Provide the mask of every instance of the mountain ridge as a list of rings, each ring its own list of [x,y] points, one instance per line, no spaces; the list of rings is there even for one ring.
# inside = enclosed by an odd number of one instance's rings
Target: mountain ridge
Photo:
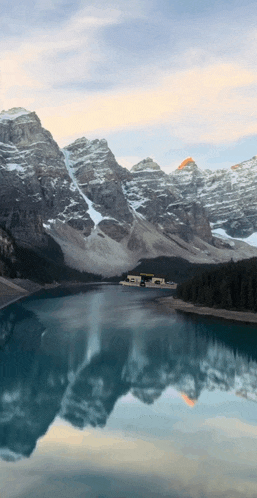
[[[191,262],[205,264],[257,256],[257,249],[239,241],[229,242],[213,236],[211,228],[225,227],[225,222],[217,223],[218,214],[208,207],[207,194],[208,182],[213,181],[191,161],[182,169],[168,175],[150,158],[141,161],[129,171],[118,164],[105,139],[88,140],[83,136],[61,150],[50,132],[44,129],[36,113],[19,108],[0,113],[0,178],[2,185],[0,197],[0,227],[16,245],[24,250],[31,250],[42,257],[46,256],[54,261],[51,251],[55,243],[57,253],[63,254],[63,264],[77,271],[109,277],[120,274],[135,267],[142,258],[155,258],[160,256],[179,257]],[[253,226],[244,213],[244,225],[246,235]],[[231,222],[230,233],[235,232]],[[236,218],[240,221],[241,212]]]

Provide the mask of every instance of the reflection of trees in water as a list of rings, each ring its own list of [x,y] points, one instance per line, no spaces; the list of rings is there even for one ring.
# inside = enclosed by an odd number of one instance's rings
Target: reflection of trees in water
[[[0,354],[0,453],[4,459],[14,459],[18,456],[29,456],[34,449],[38,438],[44,435],[51,423],[58,414],[76,427],[83,428],[87,425],[103,427],[111,413],[117,400],[129,391],[143,402],[149,404],[154,402],[169,385],[182,392],[186,400],[197,400],[203,389],[235,390],[238,394],[257,400],[257,372],[256,363],[248,360],[246,356],[241,354],[234,337],[234,347],[228,347],[214,339],[216,329],[203,320],[198,322],[188,319],[178,322],[169,330],[158,331],[150,330],[144,334],[134,333],[129,330],[109,330],[101,333],[95,338],[81,331],[70,334],[64,334],[59,331],[48,333],[33,312],[26,310],[19,305],[15,305],[2,314],[2,330],[11,330],[12,334]],[[227,324],[223,324],[219,330],[220,338],[226,334]],[[229,334],[236,330],[233,326]]]

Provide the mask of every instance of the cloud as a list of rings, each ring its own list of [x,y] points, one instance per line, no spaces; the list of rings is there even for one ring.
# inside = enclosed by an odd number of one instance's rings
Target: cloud
[[[36,60],[38,51],[37,49],[30,46],[24,45],[20,51],[16,52],[8,51],[4,53],[1,59],[1,79],[2,89],[3,93],[8,92],[9,88],[20,86],[28,88],[36,88],[42,86],[39,80],[34,79],[30,77],[25,70],[24,65],[28,62],[33,62]]]
[[[120,10],[106,8],[101,10],[94,8],[86,8],[78,12],[74,12],[68,22],[59,26],[53,30],[50,26],[45,30],[30,31],[18,42],[16,38],[2,41],[0,45],[2,56],[0,64],[1,78],[1,93],[2,107],[7,108],[15,105],[20,106],[25,105],[29,93],[31,102],[40,103],[54,102],[58,93],[58,87],[72,85],[79,86],[81,81],[91,82],[93,67],[101,63],[103,59],[103,47],[97,39],[98,31],[105,26],[117,22],[120,15]],[[63,91],[63,99],[67,100],[67,92]],[[73,98],[76,91],[71,93]],[[17,93],[17,86],[20,87]]]
[[[254,459],[249,461],[240,459],[243,449],[221,439],[220,444],[214,441],[212,427],[207,427],[204,432],[191,433],[178,431],[172,432],[172,439],[157,440],[150,434],[148,438],[134,436],[130,431],[94,430],[79,431],[63,423],[55,423],[40,441],[33,457],[27,461],[20,461],[13,467],[7,464],[1,478],[2,493],[6,498],[44,496],[69,497],[72,492],[75,498],[88,493],[90,497],[103,495],[109,498],[124,496],[131,498],[139,494],[143,497],[162,495],[197,498],[201,496],[227,498],[242,497],[254,497],[256,491]],[[249,454],[249,439],[244,450],[247,455],[254,456],[251,452],[254,444],[250,445]],[[16,479],[18,470],[20,478]]]
[[[135,58],[139,58],[140,62],[145,64],[146,60],[146,57],[152,59],[160,55],[160,52],[166,51],[169,44],[172,33],[168,28],[168,26],[163,26],[162,24],[151,19],[126,19],[115,25],[108,26],[104,31],[103,36],[106,44],[114,48],[118,55],[120,52],[122,55],[126,54],[126,64],[127,62],[127,58],[133,59],[133,63],[135,66]]]
[[[222,416],[211,418],[207,419],[203,425],[214,429],[220,431],[225,435],[230,438],[246,438],[257,439],[257,425],[251,425],[240,420],[236,418],[229,418]]]
[[[59,7],[63,6],[64,3],[63,0],[39,0],[41,1],[37,2],[37,7],[39,11],[52,11],[58,8]]]
[[[12,3],[8,0],[1,0],[1,22],[0,41],[9,43],[26,39],[33,33],[35,33],[42,29],[50,28],[55,29],[56,25],[59,27],[69,19],[77,10],[81,8],[81,0],[27,0],[21,3],[19,0],[12,0]]]
[[[17,52],[9,51],[3,52],[0,63],[0,101],[2,108],[6,107],[7,109],[16,105],[25,107],[33,104],[34,100],[29,94],[43,87],[40,81],[29,76],[24,66],[26,63],[35,61],[37,57],[37,49],[30,46],[25,45]],[[10,91],[11,98],[6,99]],[[17,93],[17,98],[13,97]],[[25,95],[21,94],[25,91]]]
[[[132,2],[128,6],[120,0],[110,0],[105,4],[100,0],[93,2],[71,2],[67,0],[45,0],[41,2],[27,2],[19,11],[15,8],[12,13],[7,2],[4,18],[9,31],[0,44],[2,55],[1,68],[1,104],[4,109],[16,106],[24,106],[38,113],[45,127],[49,129],[61,145],[82,135],[104,135],[124,131],[166,127],[171,135],[185,144],[206,144],[227,143],[257,133],[255,110],[256,104],[257,75],[253,61],[257,50],[254,22],[256,11],[250,3],[246,14],[238,8],[234,11],[230,0],[225,3],[215,2],[203,10],[201,1],[195,2],[193,7],[188,1],[183,1],[183,9],[175,2],[157,4],[156,0]],[[252,25],[248,24],[251,13]],[[137,151],[133,150],[132,155],[136,157]],[[120,153],[122,157],[128,154]]]
[[[45,127],[49,129],[57,139],[61,140],[90,133],[104,133],[117,130],[138,128],[157,125],[162,126],[168,126],[171,134],[189,143],[209,143],[217,141],[221,143],[231,142],[245,135],[257,133],[257,123],[254,118],[253,111],[257,106],[257,97],[247,98],[247,87],[257,86],[257,73],[235,64],[216,64],[203,68],[197,68],[179,72],[174,75],[165,75],[158,83],[153,85],[151,89],[147,88],[130,89],[120,92],[106,92],[102,95],[87,96],[75,102],[70,102],[62,105],[42,108],[37,109]],[[235,91],[245,89],[239,94]]]

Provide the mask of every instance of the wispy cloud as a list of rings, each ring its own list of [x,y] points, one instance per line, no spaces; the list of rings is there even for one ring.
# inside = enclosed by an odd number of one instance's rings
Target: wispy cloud
[[[118,133],[127,130],[168,129],[172,138],[193,145],[201,143],[219,146],[257,133],[255,110],[257,81],[255,63],[257,53],[256,4],[248,0],[242,5],[229,0],[211,2],[183,0],[179,3],[175,1],[149,0],[132,0],[128,3],[121,0],[97,0],[93,2],[76,0],[29,0],[22,4],[15,0],[11,4],[6,0],[2,14],[2,29],[0,35],[1,107],[5,109],[15,106],[23,106],[37,111],[44,124],[62,144],[81,135]],[[138,151],[131,149],[131,156],[138,156]],[[124,152],[117,150],[117,154],[124,158]]]
[[[220,64],[202,68],[197,68],[181,72],[171,76],[166,75],[150,88],[141,88],[120,92],[105,92],[104,95],[86,96],[78,101],[55,106],[37,109],[45,126],[49,128],[58,139],[89,133],[93,131],[101,133],[112,130],[160,125],[168,126],[172,135],[182,139],[186,142],[209,142],[214,141],[225,142],[233,140],[248,134],[257,133],[257,123],[252,118],[253,109],[257,103],[257,96],[249,100],[247,96],[247,89],[257,86],[257,72],[248,70],[238,65],[228,64]]]
[[[1,477],[2,490],[6,498],[14,498],[18,495],[23,498],[38,496],[40,498],[46,495],[58,497],[71,494],[77,498],[86,493],[96,496],[104,493],[108,496],[120,496],[120,489],[130,498],[137,495],[139,489],[141,497],[163,495],[198,498],[200,496],[231,498],[242,496],[251,498],[255,496],[256,484],[254,479],[248,476],[255,467],[256,457],[255,442],[248,437],[229,440],[222,436],[222,427],[217,426],[201,424],[201,420],[194,420],[196,431],[191,431],[193,415],[189,415],[186,431],[173,428],[171,441],[169,438],[159,439],[150,432],[138,438],[129,430],[115,431],[107,428],[103,431],[97,429],[78,431],[64,423],[54,424],[39,442],[34,457],[27,461],[18,462],[20,479],[14,478],[14,470],[7,466]],[[126,403],[126,412],[130,407]],[[152,417],[155,421],[156,411]],[[249,465],[242,465],[242,461]]]

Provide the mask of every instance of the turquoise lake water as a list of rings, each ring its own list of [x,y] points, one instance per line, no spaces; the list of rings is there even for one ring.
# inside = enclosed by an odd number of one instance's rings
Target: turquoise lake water
[[[0,351],[0,495],[4,498],[150,498],[154,497],[185,498],[254,498],[257,494],[257,326],[238,324],[201,317],[189,317],[182,313],[165,314],[153,303],[157,297],[169,295],[169,291],[130,288],[117,285],[95,284],[68,291],[57,289],[33,296],[11,305],[0,312],[0,331],[9,333],[9,339],[2,344]]]

